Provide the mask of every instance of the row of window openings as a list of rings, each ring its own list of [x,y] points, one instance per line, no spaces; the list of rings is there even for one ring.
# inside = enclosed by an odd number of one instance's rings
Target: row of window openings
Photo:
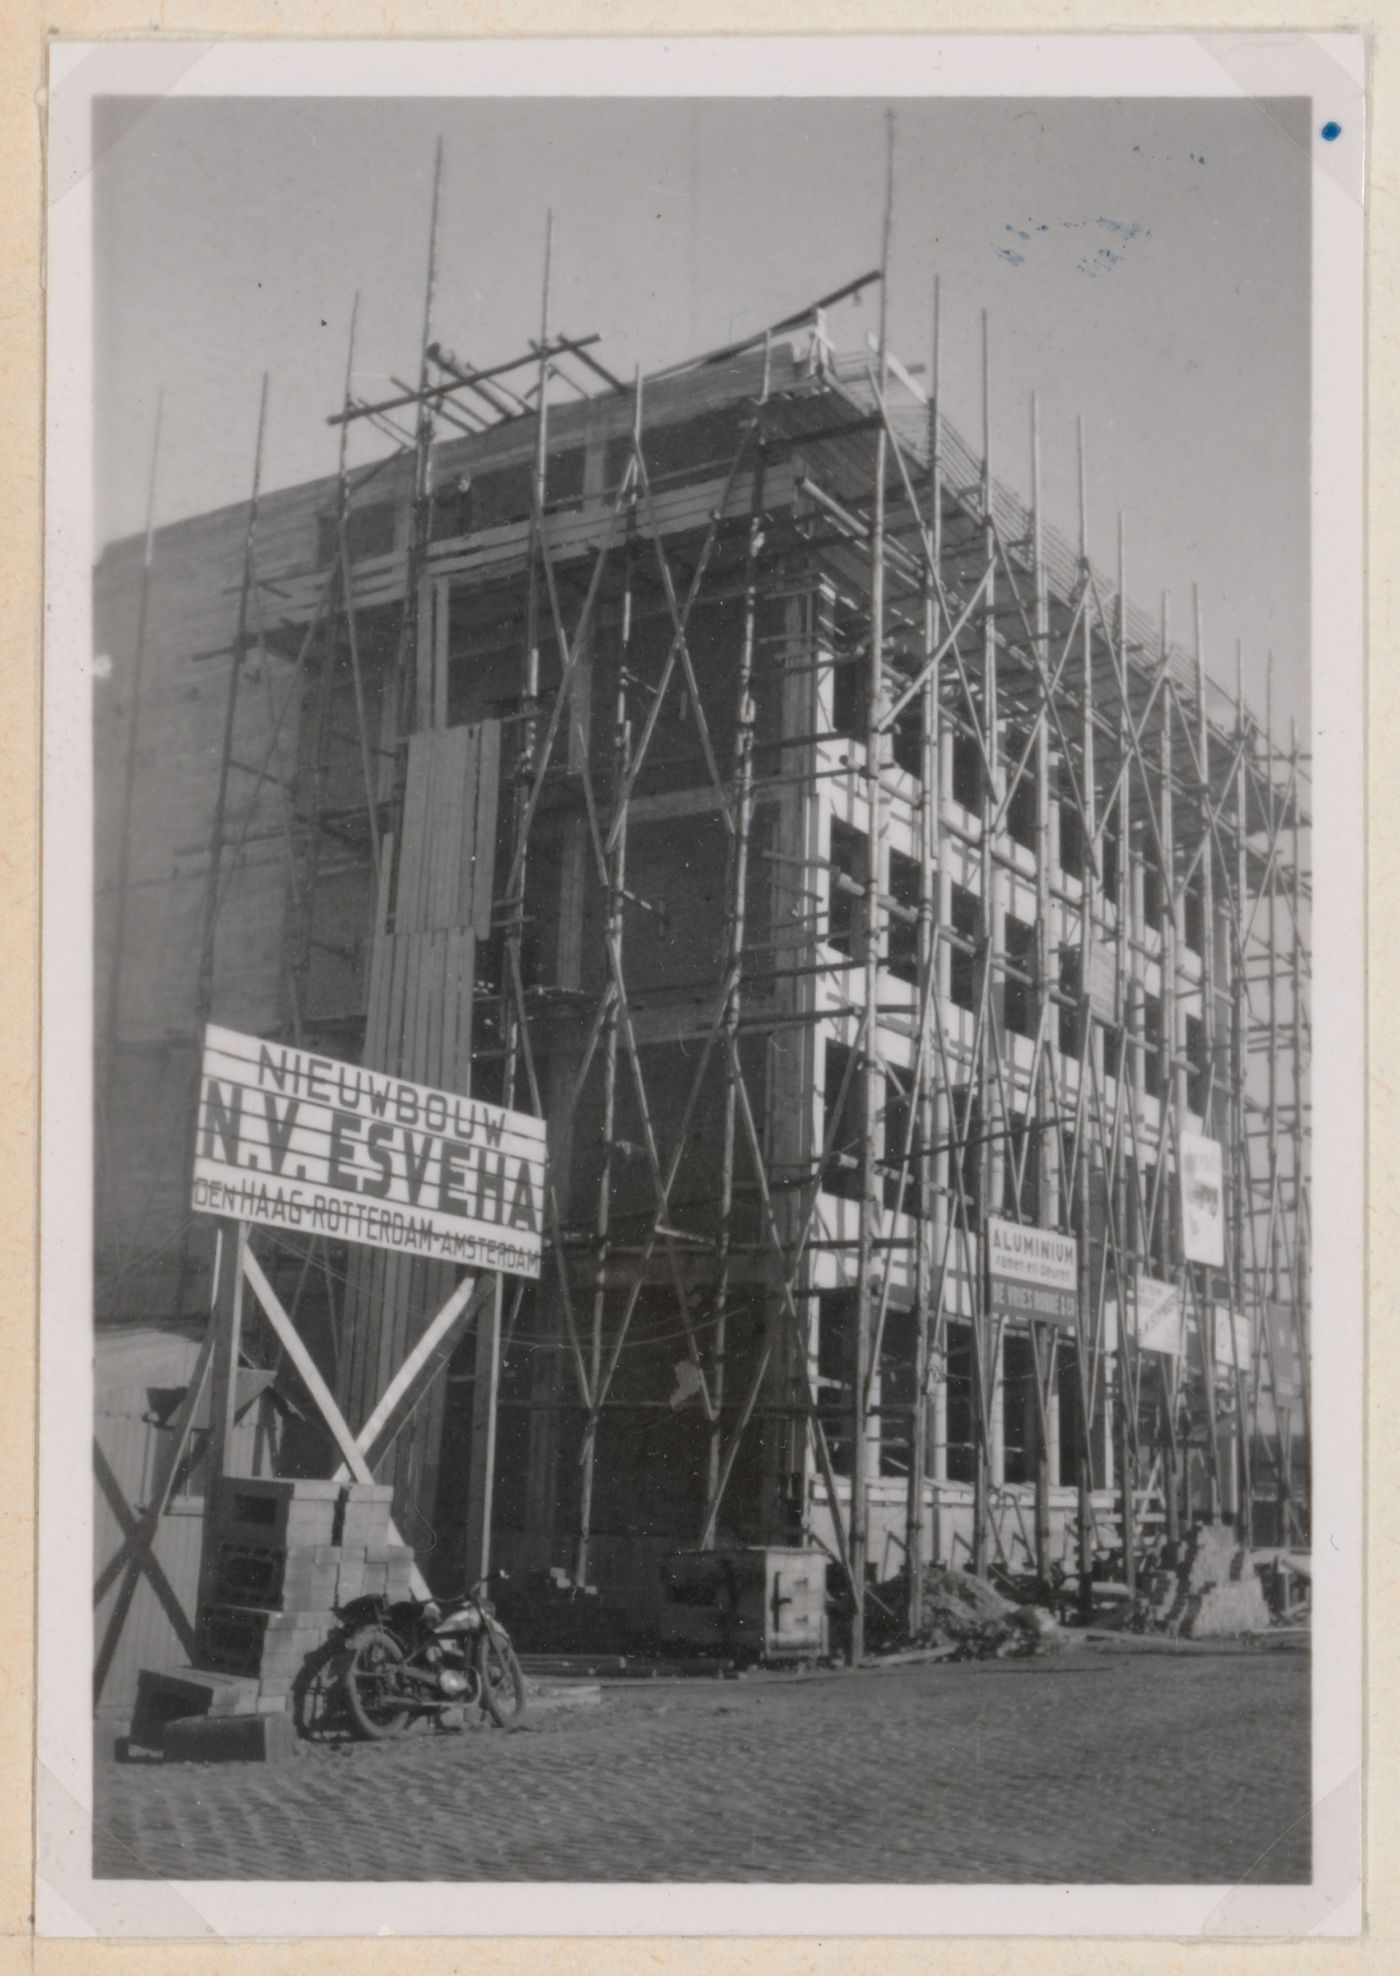
[[[957,730],[952,739],[952,798],[965,810],[978,815],[988,794],[981,752],[973,735]],[[1058,792],[1059,867],[1068,876],[1082,879],[1085,869],[1085,831],[1070,778],[1063,777]],[[1036,804],[1034,776],[1028,771],[1021,773],[1006,804],[1005,827],[1011,840],[1032,853],[1036,850]],[[1121,880],[1121,831],[1112,820],[1100,833],[1097,883],[1100,896],[1116,900]],[[893,755],[896,766],[915,776],[922,774],[921,723],[916,709],[894,725]],[[1142,914],[1144,925],[1157,927],[1165,904],[1160,872],[1146,856],[1141,861],[1143,891]],[[1198,886],[1186,888],[1187,944],[1199,949],[1201,936],[1201,900]],[[841,718],[839,693],[835,729],[846,734],[858,731]],[[1019,758],[1021,745],[1012,744],[1012,766]],[[836,676],[838,681],[853,668],[839,668]]]
[[[869,866],[868,835],[834,817],[831,824],[828,943],[856,961],[863,936],[864,898]],[[919,866],[916,860],[894,850],[889,853],[889,892],[895,908],[889,915],[887,966],[901,978],[916,980],[917,948],[916,915],[920,897]],[[978,896],[955,884],[953,888],[953,932],[965,941],[975,940],[980,917]],[[1186,946],[1199,954],[1203,943],[1204,917],[1202,890],[1195,881],[1186,887],[1183,902],[1184,933]],[[1154,869],[1144,863],[1144,924],[1155,925],[1160,915],[1161,899]],[[1012,960],[1011,943],[1022,935],[1008,931],[1008,960]],[[1023,925],[1008,915],[1008,929]]]
[[[962,1205],[953,1209],[958,1226],[965,1210],[969,1231],[980,1229],[989,1171],[993,1193],[988,1212],[1035,1217],[1041,1196],[1041,1145],[1047,1129],[1014,1112],[1007,1125],[989,1136],[980,1110],[966,1086],[950,1092],[951,1146],[934,1146],[930,1156],[932,1184],[952,1193],[960,1180]],[[865,1140],[866,1098],[859,1057],[849,1047],[828,1039],[824,1079],[822,1192],[855,1202],[861,1198],[861,1159]],[[926,1162],[917,1119],[911,1129],[909,1097],[892,1079],[884,1078],[882,1117],[876,1120],[881,1192],[884,1208],[918,1218],[925,1212],[921,1176]],[[1129,1252],[1166,1263],[1170,1256],[1170,1200],[1159,1188],[1156,1165],[1144,1161],[1140,1178],[1133,1162],[1126,1162],[1122,1193],[1124,1224],[1117,1236]],[[1089,1237],[1102,1244],[1108,1232],[1102,1170],[1095,1170],[1089,1212]],[[1084,1235],[1082,1205],[1076,1196],[1064,1217],[1069,1232]]]
[[[856,965],[864,959],[864,908],[868,839],[835,818],[832,822],[827,943]],[[1004,922],[1005,973],[1001,1014],[1006,1030],[1028,1038],[1035,1036],[1038,1015],[1036,933],[1034,924],[1007,913]],[[920,875],[915,861],[891,851],[889,886],[895,909],[889,916],[884,966],[891,975],[913,986],[918,981],[918,941],[916,916]],[[974,1013],[979,1005],[979,951],[982,938],[981,900],[976,894],[954,883],[951,897],[949,995],[952,1005]],[[1058,986],[1061,997],[1077,1006],[1059,1008],[1058,1039],[1061,1053],[1077,1059],[1081,1056],[1080,953],[1076,944],[1060,948]],[[1163,1053],[1163,1011],[1160,997],[1142,995],[1139,1045],[1143,1056],[1143,1083],[1149,1095],[1165,1096],[1168,1070]],[[1203,1113],[1208,1080],[1203,1024],[1195,1017],[1186,1018],[1186,1053],[1189,1067],[1188,1104]],[[1105,1076],[1118,1077],[1122,1053],[1117,1028],[1103,1024]]]
[[[878,1409],[878,1473],[885,1478],[908,1474],[911,1434],[915,1425],[916,1371],[916,1325],[913,1311],[892,1305],[886,1311],[881,1343]],[[853,1426],[854,1294],[836,1290],[820,1296],[819,1368],[823,1422],[835,1473],[850,1475]],[[1034,1346],[1028,1334],[1006,1330],[1002,1336],[1000,1377],[993,1403],[999,1408],[1002,1480],[1009,1485],[1033,1481],[1039,1437]],[[947,1481],[971,1483],[975,1475],[976,1376],[972,1330],[968,1324],[950,1320],[946,1326],[944,1471]],[[1059,1472],[1062,1479],[1074,1477],[1081,1443],[1079,1376],[1074,1342],[1061,1340],[1052,1374],[1052,1395],[1057,1395]],[[1103,1419],[1101,1407],[1095,1425],[1102,1433]]]

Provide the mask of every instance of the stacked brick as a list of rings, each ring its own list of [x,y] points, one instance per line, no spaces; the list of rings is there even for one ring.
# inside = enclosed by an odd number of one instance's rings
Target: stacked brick
[[[319,1481],[230,1478],[220,1488],[209,1539],[212,1548],[196,1644],[201,1668],[256,1681],[261,1703],[287,1705],[298,1676],[340,1625],[338,1611],[360,1597],[378,1593],[393,1601],[410,1596],[413,1553],[389,1541],[392,1489],[387,1485]]]
[[[1154,1573],[1141,1590],[1160,1627],[1188,1638],[1218,1637],[1266,1630],[1271,1620],[1264,1590],[1249,1552],[1239,1547],[1237,1535],[1227,1524],[1198,1523],[1186,1541],[1177,1571]]]

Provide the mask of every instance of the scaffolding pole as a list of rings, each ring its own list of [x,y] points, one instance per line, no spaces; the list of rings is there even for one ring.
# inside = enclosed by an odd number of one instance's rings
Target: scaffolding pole
[[[154,554],[156,493],[163,411],[163,390],[157,397],[148,477],[143,543],[119,817],[116,831],[117,865],[113,883],[114,917],[107,967],[102,1035],[102,1075],[100,1121],[105,1129],[113,1105],[126,942],[133,811],[137,774],[137,757],[143,708],[142,696],[146,662]]]

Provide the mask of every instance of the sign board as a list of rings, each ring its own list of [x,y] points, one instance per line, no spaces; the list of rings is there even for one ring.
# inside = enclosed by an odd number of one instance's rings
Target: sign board
[[[1187,1260],[1217,1267],[1224,1266],[1224,1193],[1222,1147],[1218,1141],[1183,1132],[1180,1143],[1179,1168],[1184,1255]]]
[[[1233,1348],[1232,1343],[1232,1312],[1225,1304],[1213,1304],[1208,1322],[1211,1333],[1212,1359],[1216,1380],[1232,1379],[1237,1369],[1245,1374],[1251,1370],[1253,1358],[1250,1319],[1246,1311],[1233,1312]],[[1201,1375],[1204,1363],[1203,1348],[1197,1319],[1193,1319],[1187,1326],[1187,1369],[1197,1377]]]
[[[202,1212],[530,1278],[540,1275],[546,1149],[544,1121],[364,1068],[210,1025],[205,1034],[194,1166],[193,1207]]]
[[[1295,1341],[1294,1313],[1290,1305],[1270,1302],[1264,1306],[1264,1320],[1267,1331],[1275,1404],[1281,1408],[1293,1405],[1299,1399],[1300,1389]]]
[[[1136,1341],[1139,1349],[1164,1353],[1175,1357],[1181,1355],[1183,1305],[1180,1287],[1138,1274],[1135,1285],[1136,1307]]]
[[[1218,1304],[1214,1306],[1215,1359],[1218,1370],[1232,1372],[1236,1370],[1247,1373],[1252,1369],[1253,1355],[1250,1317],[1245,1311],[1231,1311],[1228,1306]]]
[[[986,1229],[987,1267],[991,1315],[1023,1321],[1037,1321],[1077,1330],[1079,1303],[1077,1240],[1072,1236],[989,1216]]]
[[[1112,1023],[1117,1019],[1118,959],[1115,947],[1099,936],[1090,947],[1087,987],[1088,998],[1093,1015],[1101,1021]]]

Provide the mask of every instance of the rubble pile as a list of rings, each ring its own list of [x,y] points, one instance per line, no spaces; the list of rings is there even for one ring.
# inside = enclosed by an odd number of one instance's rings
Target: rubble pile
[[[930,1565],[923,1570],[919,1622],[911,1638],[913,1646],[947,1650],[947,1658],[955,1660],[1002,1657],[1039,1652],[1056,1642],[1060,1630],[1052,1614],[1042,1608],[1019,1605],[1003,1596],[991,1584],[967,1572]],[[877,1599],[893,1612],[903,1613],[906,1595],[903,1577],[879,1588]]]

